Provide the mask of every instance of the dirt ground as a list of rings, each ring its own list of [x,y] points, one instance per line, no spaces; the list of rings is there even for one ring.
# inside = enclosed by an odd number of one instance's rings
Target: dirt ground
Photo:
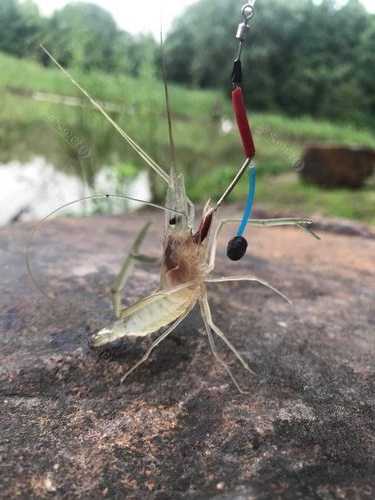
[[[229,262],[225,256],[225,243],[235,230],[225,232],[219,247],[216,275],[255,274],[286,293],[294,303],[290,306],[267,289],[250,283],[210,285],[210,298],[215,320],[248,361],[257,376],[250,376],[222,345],[221,353],[249,394],[241,396],[210,353],[197,310],[185,321],[123,385],[119,378],[141,355],[148,342],[123,345],[99,355],[87,346],[90,334],[113,320],[108,291],[123,256],[145,219],[153,219],[153,225],[142,251],[158,256],[163,220],[150,211],[128,217],[94,217],[86,219],[63,219],[50,222],[36,236],[30,255],[34,275],[45,291],[56,295],[54,300],[47,299],[32,286],[25,267],[23,249],[31,235],[31,225],[19,224],[0,231],[0,498],[113,498],[169,500],[183,499],[374,499],[375,491],[375,240],[367,230],[351,228],[350,235],[334,234],[335,225],[321,220],[321,242],[296,229],[251,229],[249,233],[249,255],[239,263]],[[126,305],[158,287],[158,267],[137,268],[124,294]]]

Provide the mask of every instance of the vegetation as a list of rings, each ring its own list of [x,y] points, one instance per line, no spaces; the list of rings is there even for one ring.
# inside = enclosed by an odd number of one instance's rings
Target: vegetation
[[[2,0],[0,4],[0,51],[20,57],[31,57],[48,66],[51,62],[39,49],[40,42],[47,45],[63,65],[70,66],[77,66],[85,70],[96,69],[108,72],[127,73],[137,76],[143,59],[148,53],[155,65],[157,45],[154,39],[149,35],[133,36],[119,29],[110,13],[95,4],[83,2],[73,2],[58,10],[48,19],[41,16],[35,3],[31,0]]]
[[[338,9],[335,0],[263,0],[256,5],[256,19],[251,23],[250,49],[243,52],[247,78],[248,102],[254,110],[288,113],[293,116],[304,114],[338,120],[374,123],[375,101],[375,74],[372,67],[375,50],[375,16],[369,14],[358,0],[349,0]],[[150,58],[155,72],[159,72],[160,58],[156,41],[150,36],[135,37],[119,29],[109,13],[96,5],[83,2],[74,2],[57,11],[49,18],[43,18],[32,1],[2,0],[0,7],[0,50],[22,57],[34,57],[47,65],[49,61],[37,48],[40,42],[47,44],[63,65],[78,66],[84,70],[94,69],[137,76],[145,56]],[[175,81],[186,85],[220,89],[227,92],[235,46],[233,37],[239,18],[239,0],[200,0],[187,9],[177,20],[166,41],[169,75]]]
[[[18,159],[24,161],[35,155],[42,155],[61,169],[84,177],[93,184],[95,172],[104,165],[114,165],[120,185],[143,165],[99,114],[83,101],[81,106],[69,106],[32,99],[21,91],[41,91],[80,99],[74,88],[58,70],[42,67],[35,62],[25,60],[21,61],[0,53],[0,65],[4,69],[0,77],[0,90],[3,105],[0,111],[0,160]],[[352,125],[341,125],[308,117],[291,118],[275,113],[251,113],[251,119],[257,146],[257,159],[259,173],[257,202],[274,210],[310,214],[318,211],[325,214],[350,217],[375,222],[373,212],[374,196],[371,188],[354,193],[343,190],[333,192],[323,191],[300,184],[293,168],[301,155],[304,146],[310,143],[339,143],[375,147],[375,136],[370,130]],[[190,196],[196,201],[202,201],[209,193],[213,198],[218,197],[233,175],[233,171],[243,158],[237,133],[234,129],[226,133],[222,132],[222,119],[230,120],[231,108],[221,92],[192,90],[171,85],[171,91],[178,160],[185,173]],[[97,99],[117,105],[118,111],[112,112],[115,119],[161,164],[168,165],[169,153],[162,84],[145,67],[142,79],[121,75],[110,76],[99,72],[87,72],[77,69],[72,72]],[[243,200],[246,188],[245,180],[232,195],[232,201]],[[160,200],[164,194],[161,187],[153,176],[154,197]],[[28,89],[22,86],[28,81]]]
[[[77,92],[61,73],[52,66],[38,46],[42,41],[89,91],[105,105],[116,121],[162,165],[168,165],[170,158],[162,85],[160,81],[160,50],[151,36],[133,36],[119,29],[110,14],[98,6],[88,3],[75,2],[57,11],[49,18],[43,18],[32,1],[4,0],[0,3],[0,92],[2,99],[0,114],[0,161],[18,160],[25,161],[35,155],[43,156],[58,168],[84,178],[88,184],[94,185],[96,172],[104,165],[112,165],[120,187],[143,166],[141,162],[106,122]],[[276,211],[311,214],[318,211],[323,214],[350,217],[375,223],[373,184],[355,193],[344,190],[324,191],[306,185],[299,181],[295,168],[305,146],[311,143],[329,143],[375,147],[374,123],[375,101],[375,75],[372,65],[375,48],[375,16],[368,14],[358,0],[350,0],[338,10],[333,0],[324,0],[319,3],[308,0],[263,0],[257,3],[257,15],[251,26],[250,49],[244,52],[247,99],[256,142],[259,171],[257,202]],[[242,159],[242,151],[236,130],[230,126],[232,114],[227,96],[235,43],[233,37],[239,18],[239,0],[200,0],[189,8],[176,22],[166,41],[167,68],[170,77],[177,83],[171,86],[172,103],[178,160],[185,173],[190,197],[201,202],[209,193],[214,198],[221,194]],[[155,201],[164,197],[163,186],[152,176],[152,190]],[[246,180],[232,193],[232,200],[244,200]],[[73,98],[69,106],[63,102],[65,97]]]
[[[342,7],[338,9],[334,0],[323,0],[319,3],[312,0],[263,0],[256,3],[256,16],[252,22],[249,37],[249,49],[243,52],[247,83],[248,102],[253,109],[279,111],[294,115],[306,114],[333,119],[373,122],[375,86],[375,74],[371,67],[375,50],[375,16],[368,13],[358,0],[350,0]],[[191,6],[177,21],[168,39],[169,74],[177,81],[205,87],[227,89],[234,49],[233,37],[237,24],[238,0],[202,0]]]

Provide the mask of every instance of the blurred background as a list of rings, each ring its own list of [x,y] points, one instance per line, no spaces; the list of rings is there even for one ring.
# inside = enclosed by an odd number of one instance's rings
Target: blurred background
[[[89,92],[99,100],[114,119],[160,164],[168,167],[170,157],[161,72],[160,19],[165,31],[165,60],[170,88],[178,164],[184,170],[189,196],[198,203],[220,195],[242,161],[242,149],[232,120],[230,75],[237,44],[234,38],[244,0],[188,0],[132,2],[103,1],[81,2],[34,0],[0,0],[0,225],[40,218],[61,204],[94,192],[126,193],[147,200],[162,201],[165,188],[118,135],[52,64],[38,46],[43,43]],[[243,58],[246,99],[257,148],[258,180],[257,206],[274,213],[341,217],[375,224],[375,1],[258,0]],[[76,205],[68,210],[73,213],[115,213],[135,206],[112,201],[109,205],[97,202]],[[232,194],[232,201],[244,200],[247,188],[245,179]]]

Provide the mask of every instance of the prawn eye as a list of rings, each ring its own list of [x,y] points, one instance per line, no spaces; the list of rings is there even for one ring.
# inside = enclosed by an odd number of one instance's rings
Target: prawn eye
[[[169,225],[174,226],[181,221],[181,217],[179,216],[173,216],[169,221]]]

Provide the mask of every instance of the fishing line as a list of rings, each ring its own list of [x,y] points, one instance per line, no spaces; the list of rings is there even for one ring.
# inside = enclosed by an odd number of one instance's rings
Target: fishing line
[[[242,237],[246,229],[248,223],[251,217],[254,203],[256,188],[256,167],[255,163],[251,163],[253,164],[249,168],[249,183],[247,203],[246,204],[241,222],[237,232],[237,236]]]
[[[239,24],[236,35],[236,38],[239,42],[237,54],[233,64],[232,77],[232,105],[246,160],[236,177],[232,189],[237,184],[247,169],[249,178],[248,185],[248,194],[246,204],[240,224],[237,231],[236,237],[229,241],[227,248],[227,254],[228,258],[234,261],[242,259],[246,253],[248,247],[248,243],[244,235],[248,224],[252,214],[255,197],[256,187],[256,166],[253,160],[255,153],[255,147],[249,122],[246,107],[242,86],[242,69],[241,56],[243,47],[249,28],[249,24],[254,15],[254,8],[255,0],[250,0],[243,7],[241,13],[244,20]]]

